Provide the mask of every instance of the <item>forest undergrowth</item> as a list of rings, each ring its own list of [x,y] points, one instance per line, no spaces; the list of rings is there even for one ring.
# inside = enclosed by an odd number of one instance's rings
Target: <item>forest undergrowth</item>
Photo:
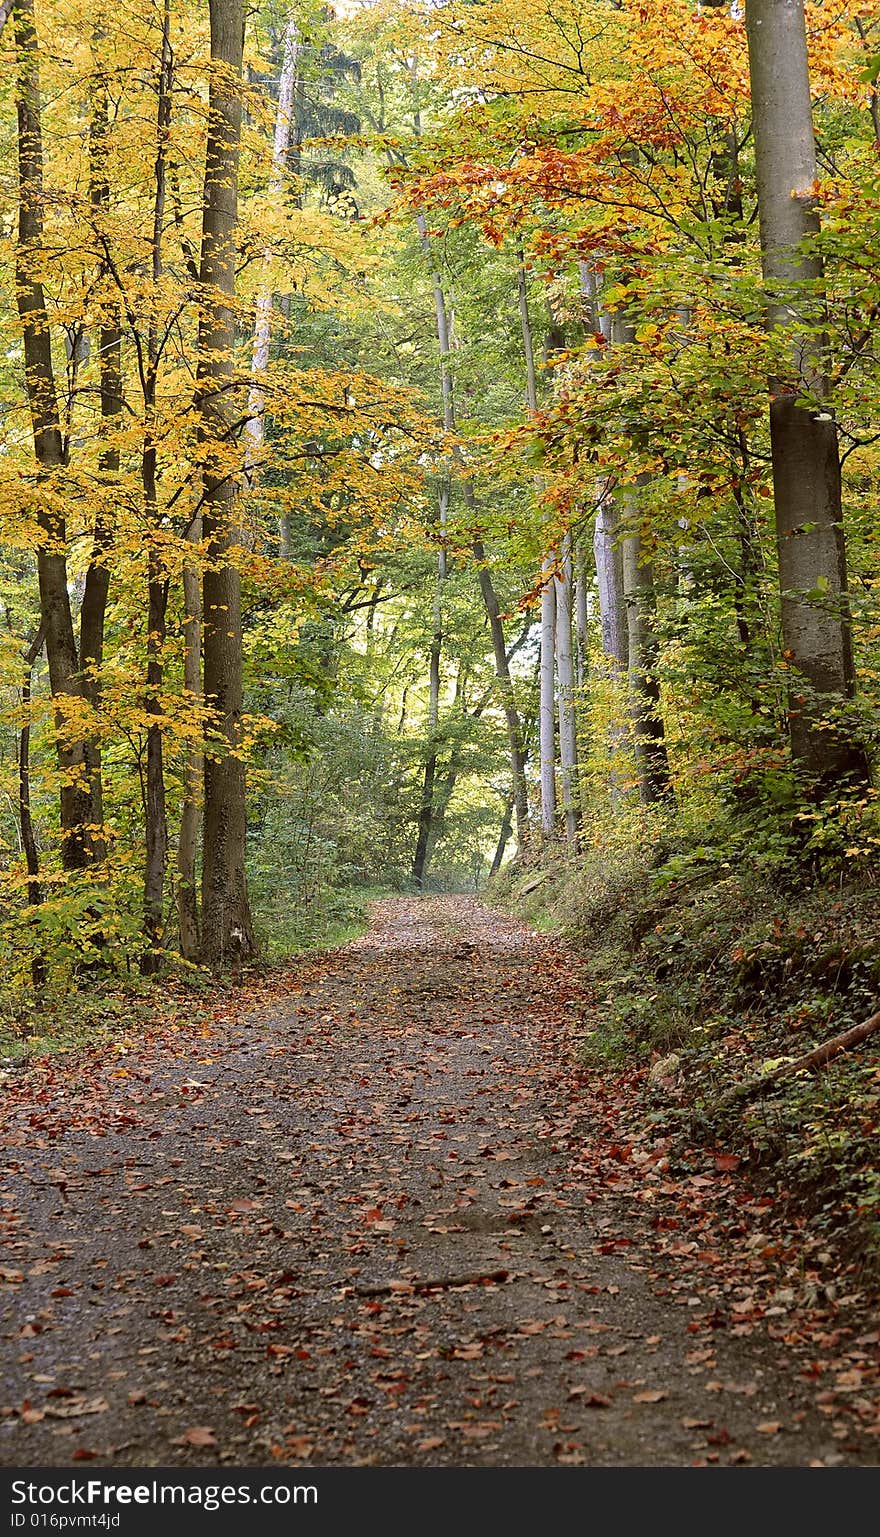
[[[874,1015],[880,993],[880,918],[875,877],[865,868],[856,878],[806,881],[784,860],[770,867],[758,857],[731,859],[729,849],[683,842],[680,836],[528,864],[510,865],[494,884],[492,900],[541,928],[560,931],[584,959],[596,999],[581,1022],[583,1065],[610,1078],[637,1070],[642,1090],[629,1108],[634,1124],[671,1137],[671,1158],[686,1158],[696,1142],[710,1145],[747,1172],[780,1210],[805,1227],[835,1290],[833,1272],[845,1267],[871,1281],[880,1270],[880,1181],[874,1156],[880,1103],[880,1073],[874,1036],[819,1068],[794,1072],[762,1087],[761,1079]]]

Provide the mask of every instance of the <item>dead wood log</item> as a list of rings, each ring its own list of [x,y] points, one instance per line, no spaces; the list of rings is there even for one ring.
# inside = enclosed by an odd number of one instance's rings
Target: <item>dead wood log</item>
[[[864,1021],[831,1038],[800,1057],[780,1065],[769,1072],[756,1075],[736,1085],[716,1100],[712,1109],[713,1114],[735,1103],[760,1095],[783,1079],[802,1071],[810,1071],[825,1065],[841,1053],[860,1044],[880,1028],[880,1011]]]

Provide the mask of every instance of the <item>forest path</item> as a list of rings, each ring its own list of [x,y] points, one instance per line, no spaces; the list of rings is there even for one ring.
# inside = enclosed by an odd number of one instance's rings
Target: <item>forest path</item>
[[[712,1165],[677,1184],[664,1169],[663,1143],[617,1147],[606,1089],[576,1070],[571,1052],[589,1002],[565,949],[467,897],[377,902],[370,933],[341,949],[294,966],[283,999],[237,1020],[216,1016],[208,1029],[165,1032],[116,1058],[91,1054],[39,1064],[7,1085],[10,1171],[5,1184],[0,1462],[29,1467],[93,1459],[104,1465],[492,1465],[872,1462],[877,1442],[861,1440],[831,1395],[815,1403],[823,1371],[807,1362],[788,1293],[771,1308],[772,1260],[716,1273],[725,1225],[754,1256],[734,1171]],[[698,1231],[676,1231],[689,1198]],[[851,1340],[856,1376],[866,1351]],[[694,1250],[709,1267],[694,1277]]]

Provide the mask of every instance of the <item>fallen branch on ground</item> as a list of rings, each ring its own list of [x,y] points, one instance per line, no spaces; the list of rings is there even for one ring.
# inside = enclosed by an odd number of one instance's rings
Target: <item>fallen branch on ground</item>
[[[758,1096],[783,1079],[799,1072],[812,1070],[823,1066],[841,1053],[858,1045],[880,1028],[880,1011],[865,1021],[835,1036],[798,1058],[783,1064],[766,1073],[757,1075],[735,1086],[716,1100],[712,1109],[714,1113],[740,1101]]]
[[[366,1297],[394,1294],[420,1293],[433,1290],[454,1288],[478,1284],[507,1281],[511,1274],[503,1268],[488,1272],[474,1272],[463,1275],[422,1280],[404,1281],[394,1281],[368,1286],[356,1286],[352,1289],[356,1295]]]

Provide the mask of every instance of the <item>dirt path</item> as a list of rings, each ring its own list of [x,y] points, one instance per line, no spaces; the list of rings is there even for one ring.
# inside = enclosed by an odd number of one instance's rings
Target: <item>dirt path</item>
[[[878,1441],[857,1437],[810,1365],[796,1328],[758,1328],[732,1282],[696,1286],[687,1257],[698,1243],[671,1243],[662,1218],[643,1219],[645,1189],[663,1199],[662,1157],[632,1194],[576,1163],[603,1103],[586,1095],[567,1053],[586,1002],[560,948],[466,898],[378,903],[367,937],[293,970],[286,1000],[237,1022],[217,1017],[202,1034],[182,1029],[116,1057],[50,1063],[7,1085],[10,1171],[3,1190],[1,1463],[46,1467],[94,1458],[106,1465],[446,1464],[874,1463]],[[851,1342],[857,1378],[872,1338]],[[612,1169],[632,1155],[610,1148]]]

